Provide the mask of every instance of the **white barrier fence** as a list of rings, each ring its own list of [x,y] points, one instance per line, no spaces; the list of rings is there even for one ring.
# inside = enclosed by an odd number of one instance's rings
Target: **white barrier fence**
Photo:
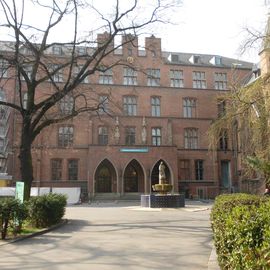
[[[48,187],[39,187],[41,188],[32,187],[31,190],[31,196],[35,196],[42,195],[50,193],[50,189],[52,193],[62,194],[67,195],[67,204],[75,204],[80,203],[80,199],[81,189],[80,187],[66,188],[52,188],[52,189]],[[15,196],[15,187],[0,187],[0,197],[7,196]]]

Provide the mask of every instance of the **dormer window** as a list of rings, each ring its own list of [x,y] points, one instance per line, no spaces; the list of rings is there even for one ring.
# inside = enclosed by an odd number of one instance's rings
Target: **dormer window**
[[[53,54],[56,55],[61,55],[62,54],[62,50],[61,46],[53,46]]]
[[[191,56],[192,57],[188,60],[192,63],[195,64],[200,64],[200,56],[198,55],[195,55]]]
[[[218,56],[215,56],[215,65],[221,65],[222,63],[222,58]]]
[[[195,55],[194,57],[193,55],[193,62],[194,64],[198,64],[200,61],[200,56]]]

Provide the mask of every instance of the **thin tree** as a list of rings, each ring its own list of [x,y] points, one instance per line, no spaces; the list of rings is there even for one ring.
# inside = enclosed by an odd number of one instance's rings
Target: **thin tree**
[[[14,100],[9,99],[0,101],[0,105],[12,108],[21,118],[21,136],[19,154],[21,177],[25,185],[25,199],[30,198],[30,191],[33,180],[33,172],[31,146],[38,135],[45,128],[53,124],[73,118],[82,113],[99,110],[102,106],[102,102],[94,102],[93,91],[86,91],[80,85],[90,76],[99,71],[105,72],[113,66],[122,64],[127,65],[126,61],[119,60],[106,65],[106,59],[125,43],[132,43],[136,37],[148,27],[160,22],[166,22],[165,17],[176,6],[179,1],[151,0],[146,7],[146,1],[133,0],[125,1],[115,0],[111,7],[109,16],[103,13],[90,1],[84,0],[0,0],[1,13],[1,29],[9,34],[12,39],[12,43],[4,43],[0,49],[0,60],[2,65],[2,75],[7,73],[3,69],[4,68],[8,71],[9,77],[0,79],[3,88],[12,80],[16,80],[16,86]],[[54,30],[58,30],[61,25],[67,28],[61,28],[69,37],[69,41],[55,41]],[[59,104],[69,98],[70,110],[59,113]],[[115,37],[130,34],[128,39],[117,45],[113,45]],[[58,57],[49,53],[54,47],[62,51],[63,55]],[[93,37],[99,32],[107,31],[106,38],[99,40]],[[41,95],[43,86],[49,83],[51,91]],[[28,15],[37,12],[36,23],[31,22]],[[103,24],[99,24],[94,18],[100,18]],[[89,23],[93,25],[88,30],[85,24]],[[43,18],[47,18],[42,26]],[[106,0],[106,5],[112,2]]]

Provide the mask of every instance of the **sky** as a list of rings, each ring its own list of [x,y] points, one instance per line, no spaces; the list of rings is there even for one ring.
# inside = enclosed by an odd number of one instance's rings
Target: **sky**
[[[178,25],[169,26],[159,34],[162,39],[162,44],[163,50],[178,52],[186,52],[210,54],[214,54],[254,62],[258,62],[259,58],[258,54],[260,49],[259,44],[254,50],[249,50],[244,54],[240,56],[239,49],[240,45],[246,40],[247,32],[243,29],[247,27],[254,30],[264,31],[267,18],[267,8],[265,5],[265,0],[183,0],[182,7],[175,16]]]
[[[241,56],[239,47],[246,39],[247,33],[243,28],[248,28],[257,31],[263,32],[265,28],[267,17],[267,7],[264,3],[270,0],[178,0],[182,6],[169,16],[173,24],[160,25],[151,29],[148,34],[152,34],[162,39],[162,48],[164,51],[197,53],[219,55],[248,61],[257,63],[260,60],[258,54],[260,50],[259,44],[256,44],[257,48],[248,50]],[[43,13],[39,14],[36,10],[28,10],[24,18],[36,26],[45,22],[47,25],[48,17]],[[89,0],[99,9],[107,10],[108,14],[113,12],[111,6],[116,0]],[[58,33],[53,36],[53,38],[66,37],[71,33],[68,20],[64,24],[64,29],[59,29]],[[93,15],[93,19],[88,13],[81,23],[90,29],[95,26],[96,22]],[[125,6],[134,0],[120,0],[120,3]],[[139,0],[145,3],[154,3],[154,0]],[[143,9],[140,15],[147,14],[147,9]],[[2,38],[1,31],[0,33],[0,40]],[[40,0],[46,3],[47,0]]]

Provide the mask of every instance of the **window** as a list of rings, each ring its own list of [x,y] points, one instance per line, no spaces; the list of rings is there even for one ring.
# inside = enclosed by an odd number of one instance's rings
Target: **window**
[[[123,100],[123,106],[124,112],[126,115],[133,116],[137,115],[137,98],[133,96],[125,96]]]
[[[73,74],[75,79],[76,75],[77,77],[78,75],[81,70],[83,66],[79,65],[80,66],[75,66],[74,69],[74,73]],[[83,83],[89,83],[87,75],[82,82]],[[83,74],[79,77],[83,76],[84,72]]]
[[[214,77],[215,81],[215,89],[220,90],[227,90],[227,74],[225,73],[215,73]]]
[[[98,128],[98,144],[101,145],[107,145],[108,143],[108,128],[104,126],[102,126]]]
[[[32,66],[28,65],[26,66],[24,66],[24,72],[25,72],[27,77],[30,79],[31,79],[32,70]],[[24,80],[26,79],[21,75],[21,79]]]
[[[62,55],[62,47],[60,46],[53,46],[52,50],[54,55]]]
[[[23,93],[23,100],[22,101],[23,109],[27,109],[28,95],[27,91],[26,93]]]
[[[51,64],[53,65],[50,65],[49,69],[50,75],[51,76],[53,81],[56,82],[63,82],[63,76],[62,71],[60,65],[55,64]]]
[[[179,160],[178,178],[181,180],[189,180],[190,178],[190,160]]]
[[[68,160],[68,180],[78,180],[78,160],[76,159],[72,159]]]
[[[228,134],[227,130],[223,130],[220,135],[219,142],[219,149],[224,151],[228,150]]]
[[[218,117],[223,117],[226,113],[226,101],[224,100],[219,100],[217,105],[218,113]]]
[[[160,116],[160,97],[151,97],[151,112],[152,116],[156,116],[156,117]]]
[[[126,85],[137,85],[137,73],[134,69],[127,67],[125,67],[124,70],[124,79],[123,84]]]
[[[205,72],[201,72],[195,71],[193,73],[193,88],[197,88],[204,89],[206,88],[206,81]]]
[[[170,70],[170,86],[173,87],[184,87],[183,71],[179,70]]]
[[[126,145],[134,145],[135,143],[136,134],[136,130],[135,127],[126,127],[125,130],[125,141]]]
[[[100,71],[99,76],[99,83],[102,84],[113,84],[113,76],[112,69],[110,68],[108,69],[103,70],[105,71]]]
[[[72,96],[67,95],[65,96],[61,99],[59,103],[60,111],[62,114],[67,115],[72,113],[73,108],[74,104],[74,100]]]
[[[159,146],[161,145],[161,128],[157,127],[158,128],[152,128],[152,145]]]
[[[51,162],[51,179],[52,181],[57,180],[61,180],[62,176],[62,160],[60,159],[52,159]]]
[[[8,76],[8,62],[6,60],[0,59],[0,78],[7,78]]]
[[[99,96],[99,114],[109,113],[109,99],[107,95],[103,95]]]
[[[160,86],[160,69],[147,69],[147,85],[150,86]]]
[[[81,55],[86,55],[87,52],[86,47],[77,47],[76,50],[78,55],[83,56]]]
[[[197,149],[198,147],[198,130],[195,128],[186,128],[184,131],[184,148],[187,149]]]
[[[195,179],[198,180],[203,180],[204,176],[204,171],[203,160],[195,160]]]
[[[192,98],[184,98],[183,101],[183,117],[187,118],[191,118],[196,117],[196,99]]]
[[[69,146],[73,144],[73,127],[71,126],[61,126],[63,127],[59,127],[58,132],[58,146],[60,147],[64,147]]]
[[[194,55],[193,58],[193,63],[195,64],[199,64],[200,62],[200,56],[196,55]]]

